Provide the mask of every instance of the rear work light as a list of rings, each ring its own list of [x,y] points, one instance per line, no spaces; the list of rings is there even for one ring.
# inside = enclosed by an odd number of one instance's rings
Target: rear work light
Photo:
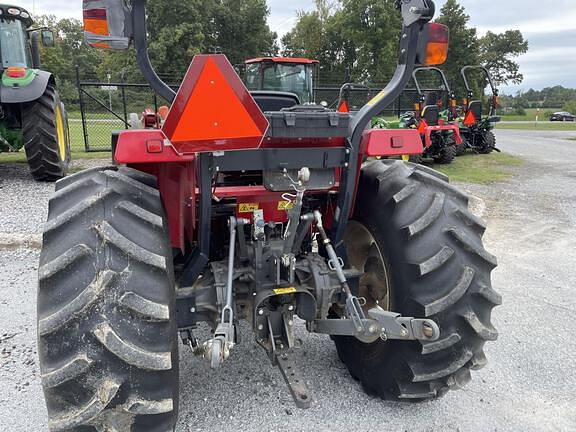
[[[26,75],[26,68],[24,67],[8,67],[6,71],[6,75],[10,78],[24,78]]]
[[[19,16],[21,12],[19,9],[13,8],[8,8],[7,11],[8,14],[16,16]]]
[[[422,32],[419,50],[419,63],[423,65],[438,65],[443,64],[447,60],[449,44],[449,30],[447,26],[436,23],[430,23],[425,26]]]

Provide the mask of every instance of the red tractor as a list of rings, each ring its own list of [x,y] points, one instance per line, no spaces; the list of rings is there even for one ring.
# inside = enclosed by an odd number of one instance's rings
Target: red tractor
[[[434,64],[447,46],[435,43],[434,35],[447,29],[431,22],[435,5],[430,0],[405,0],[399,3],[403,21],[398,68],[387,88],[353,116],[312,105],[293,105],[283,93],[250,94],[224,55],[196,55],[177,94],[161,81],[151,67],[147,54],[145,0],[133,0],[131,6],[120,0],[85,0],[84,18],[88,41],[98,46],[126,47],[128,39],[134,42],[139,66],[152,88],[173,104],[161,129],[127,130],[119,134],[114,155],[116,165],[83,171],[58,182],[50,204],[39,268],[38,323],[40,366],[51,431],[167,431],[175,428],[179,397],[179,341],[215,368],[223,366],[239,341],[238,321],[246,320],[253,329],[254,338],[280,370],[298,407],[307,408],[313,402],[294,352],[296,325],[332,337],[341,360],[369,393],[388,400],[423,400],[436,398],[469,382],[471,370],[485,366],[484,343],[498,337],[489,317],[501,298],[491,287],[490,274],[497,260],[481,245],[485,224],[469,212],[467,196],[449,184],[446,177],[428,168],[398,161],[369,158],[421,153],[422,144],[417,130],[369,130],[370,119],[398,96],[410,78],[415,64]],[[196,327],[205,321],[214,331],[207,341],[198,341]],[[265,105],[272,100],[277,108],[284,99],[289,107],[270,112]]]
[[[272,57],[263,57],[248,60],[245,62],[246,68],[246,73],[245,82],[248,89],[255,94],[259,91],[268,91],[290,93],[296,95],[298,99],[294,104],[310,104],[314,102],[314,77],[319,61],[302,58]]]

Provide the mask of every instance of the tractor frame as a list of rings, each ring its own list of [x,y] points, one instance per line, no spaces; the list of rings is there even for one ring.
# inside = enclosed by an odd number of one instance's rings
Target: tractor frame
[[[426,4],[423,0],[411,0],[402,6],[404,25],[400,46],[400,56],[394,76],[384,90],[355,115],[325,111],[319,114],[303,106],[291,115],[281,113],[282,119],[292,118],[297,123],[306,122],[306,126],[295,133],[277,123],[274,113],[265,113],[271,125],[261,145],[255,148],[239,139],[233,148],[225,151],[214,151],[214,143],[209,143],[198,152],[186,152],[166,140],[167,131],[145,129],[122,132],[116,139],[114,161],[155,175],[166,210],[171,243],[182,259],[178,274],[177,318],[178,325],[185,343],[197,349],[210,349],[217,353],[228,352],[234,340],[233,322],[209,312],[216,298],[200,299],[197,293],[207,290],[185,289],[198,284],[210,264],[214,269],[214,250],[226,247],[227,237],[223,237],[219,247],[214,235],[214,218],[219,206],[212,201],[236,200],[236,210],[228,223],[230,228],[244,236],[244,226],[252,225],[254,239],[264,232],[253,227],[264,220],[253,208],[264,208],[265,221],[273,220],[300,227],[287,238],[270,243],[271,254],[293,262],[274,261],[273,268],[256,276],[255,285],[267,288],[268,296],[275,294],[272,285],[281,285],[293,280],[296,268],[304,264],[296,259],[305,236],[312,225],[326,227],[326,244],[333,244],[334,259],[330,258],[334,270],[324,284],[315,288],[320,292],[316,300],[304,289],[287,286],[295,292],[300,306],[294,305],[294,310],[326,310],[336,291],[343,289],[346,308],[352,319],[344,321],[327,319],[314,321],[314,312],[306,316],[311,331],[331,334],[350,335],[362,333],[367,340],[375,340],[382,334],[385,324],[390,337],[435,339],[439,336],[434,321],[405,318],[410,324],[404,337],[397,313],[376,319],[363,315],[358,300],[348,285],[357,287],[360,274],[346,270],[346,253],[343,240],[348,220],[354,209],[354,200],[362,161],[371,156],[383,157],[421,154],[422,143],[415,130],[365,130],[372,118],[390,104],[402,91],[408,81],[422,49],[421,32],[431,17],[427,8],[415,9],[412,3]],[[280,203],[284,200],[285,188],[276,190],[272,185],[244,186],[214,186],[217,173],[259,171],[278,182],[288,184],[288,188],[302,188],[310,170],[313,174],[332,170],[335,174],[326,176],[315,185],[313,193],[325,199],[324,222],[320,214],[302,214],[286,210]],[[175,92],[159,79],[148,59],[146,38],[145,1],[135,0],[132,7],[134,40],[138,63],[145,77],[155,91],[173,104],[172,112],[182,105]],[[212,60],[230,73],[224,77],[232,83],[235,74],[222,55],[196,56],[186,77],[197,77],[202,66]],[[200,320],[213,321],[216,336],[207,348],[198,348],[192,331]],[[315,131],[307,125],[323,120],[342,125],[335,134]],[[230,274],[224,279],[227,257],[222,255],[220,268],[212,270],[222,278],[217,284],[231,286]],[[286,356],[288,351],[275,348],[273,343],[266,345],[273,362],[282,367],[279,355]],[[297,404],[308,405],[310,400],[300,397],[306,392],[300,387],[297,391],[288,379]],[[273,319],[275,328],[292,319],[278,310]],[[269,340],[267,325],[261,335],[257,330],[264,325],[255,320],[256,340]],[[257,316],[267,295],[260,301],[259,296],[248,316]],[[178,95],[190,92],[194,85],[185,78]],[[261,252],[256,252],[253,265],[258,269],[263,267]],[[225,356],[208,354],[215,368]],[[163,143],[155,153],[150,152],[150,143]],[[268,272],[278,274],[274,282],[266,280]],[[283,346],[290,349],[294,343],[284,340]],[[320,265],[316,274],[330,270]],[[295,151],[302,139],[309,141]],[[424,325],[432,331],[424,336]],[[240,254],[249,254],[241,245]],[[322,299],[326,304],[316,304]]]

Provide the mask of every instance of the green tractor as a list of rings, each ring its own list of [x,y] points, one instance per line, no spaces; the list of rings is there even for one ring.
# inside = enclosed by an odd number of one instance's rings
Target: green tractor
[[[66,175],[70,160],[70,144],[67,115],[56,88],[55,79],[51,73],[40,70],[40,58],[39,51],[40,39],[44,46],[51,47],[54,43],[53,32],[45,29],[33,29],[33,20],[27,11],[18,6],[0,4],[0,58],[1,62],[0,109],[0,152],[17,152],[24,148],[33,179],[40,181],[54,181]]]

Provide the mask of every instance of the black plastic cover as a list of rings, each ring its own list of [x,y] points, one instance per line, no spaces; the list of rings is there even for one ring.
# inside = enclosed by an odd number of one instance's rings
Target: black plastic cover
[[[337,112],[314,106],[297,106],[278,112],[271,112],[265,113],[270,125],[267,135],[268,137],[283,138],[324,138],[347,137],[349,134],[350,114]]]

